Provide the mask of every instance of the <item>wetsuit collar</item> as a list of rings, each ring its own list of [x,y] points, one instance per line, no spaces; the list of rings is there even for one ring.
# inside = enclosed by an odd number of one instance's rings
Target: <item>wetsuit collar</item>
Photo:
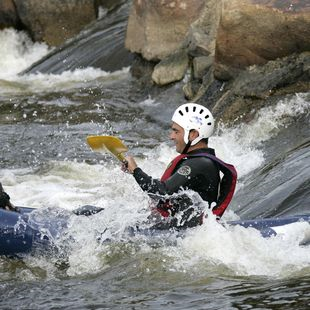
[[[215,150],[212,148],[211,148],[205,147],[207,148],[202,148],[193,150],[187,153],[189,155],[197,154],[201,153],[205,153],[210,154],[214,156],[215,156]]]

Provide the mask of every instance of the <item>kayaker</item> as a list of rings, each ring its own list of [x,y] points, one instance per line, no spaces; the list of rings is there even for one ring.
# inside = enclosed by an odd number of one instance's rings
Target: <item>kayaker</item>
[[[231,165],[223,162],[216,157],[214,149],[208,147],[208,138],[212,135],[214,128],[214,119],[210,111],[205,107],[201,105],[193,103],[186,103],[177,108],[172,117],[172,124],[171,128],[170,139],[174,141],[177,152],[181,154],[174,159],[168,166],[160,180],[153,178],[144,172],[137,164],[132,156],[126,156],[126,164],[123,165],[123,170],[132,174],[142,190],[148,193],[151,198],[161,197],[155,209],[156,213],[160,215],[157,219],[156,228],[165,229],[173,227],[184,228],[196,226],[202,223],[203,219],[203,210],[197,210],[189,197],[184,190],[191,190],[199,194],[217,216],[221,217],[226,209],[233,195],[236,183],[237,175],[235,168]],[[221,179],[220,175],[220,170],[224,175]],[[180,192],[180,195],[173,195]]]
[[[14,207],[12,203],[10,201],[10,197],[4,190],[1,183],[0,184],[0,208],[3,209],[10,211],[18,211],[18,208]]]

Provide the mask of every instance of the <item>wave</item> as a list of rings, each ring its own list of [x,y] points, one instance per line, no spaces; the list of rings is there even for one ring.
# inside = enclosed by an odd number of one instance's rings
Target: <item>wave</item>
[[[30,38],[25,32],[19,31],[10,28],[0,31],[0,40],[1,44],[0,47],[0,79],[10,79],[15,78],[17,74],[31,65],[31,64],[40,59],[44,56],[51,50],[46,44],[42,43],[34,43]]]

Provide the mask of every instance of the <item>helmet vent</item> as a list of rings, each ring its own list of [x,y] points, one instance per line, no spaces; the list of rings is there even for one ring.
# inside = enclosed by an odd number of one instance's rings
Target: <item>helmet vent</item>
[[[196,106],[193,107],[193,112],[197,111],[196,110]]]
[[[207,124],[210,126],[213,124],[210,122]]]
[[[180,109],[179,113],[182,117],[184,115],[182,111]]]
[[[199,113],[200,114],[202,114],[204,111],[202,108]]]
[[[209,117],[208,113],[205,117],[205,119],[209,118]]]
[[[188,106],[186,106],[185,109],[188,114],[189,111]]]

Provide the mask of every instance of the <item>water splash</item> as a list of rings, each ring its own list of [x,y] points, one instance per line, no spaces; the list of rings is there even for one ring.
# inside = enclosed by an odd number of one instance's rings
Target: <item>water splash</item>
[[[107,79],[111,81],[121,78],[127,77],[129,71],[128,67],[111,73],[98,69],[93,68],[77,69],[73,71],[66,71],[61,74],[46,74],[38,73],[19,76],[18,74],[35,62],[51,51],[45,43],[33,43],[26,33],[17,31],[13,29],[0,30],[0,40],[2,43],[0,47],[0,86],[1,96],[13,94],[23,94],[27,95],[35,93],[62,91],[73,89],[89,87],[91,85],[103,83]]]
[[[27,75],[6,77],[6,80],[0,80],[0,88],[2,95],[19,94],[29,95],[30,94],[39,94],[53,92],[62,92],[75,89],[84,89],[98,85],[107,81],[119,80],[128,77],[129,69],[127,68],[112,73],[106,72],[100,69],[90,68],[85,69],[77,69],[73,71],[66,71],[59,75],[53,74],[44,74],[40,73]]]
[[[0,40],[1,44],[0,49],[0,79],[8,79],[16,76],[20,72],[25,69],[30,65],[41,58],[49,52],[49,49],[47,45],[43,43],[33,43],[25,32],[19,32],[11,28],[0,31]]]
[[[287,236],[281,234],[267,239],[262,237],[259,232],[254,229],[244,228],[240,226],[223,226],[216,222],[213,216],[209,216],[204,225],[190,232],[187,237],[179,242],[179,247],[174,250],[168,249],[168,254],[173,256],[176,270],[185,270],[190,273],[194,271],[198,273],[203,272],[204,266],[208,269],[216,269],[223,274],[222,266],[229,268],[224,273],[230,272],[239,276],[265,276],[273,278],[282,278],[295,276],[302,270],[309,267],[310,255],[310,248],[299,246],[302,241],[310,231],[310,227],[309,223],[296,223],[295,226]]]
[[[243,123],[233,128],[229,128],[221,124],[218,129],[219,134],[210,139],[210,145],[215,147],[219,157],[232,163],[236,166],[240,178],[246,175],[263,164],[265,159],[264,153],[261,147],[262,143],[277,135],[283,128],[290,125],[297,117],[305,114],[309,114],[310,110],[309,99],[309,94],[305,93],[301,93],[286,99],[279,101],[276,105],[263,108],[259,110],[254,119],[249,123]]]

